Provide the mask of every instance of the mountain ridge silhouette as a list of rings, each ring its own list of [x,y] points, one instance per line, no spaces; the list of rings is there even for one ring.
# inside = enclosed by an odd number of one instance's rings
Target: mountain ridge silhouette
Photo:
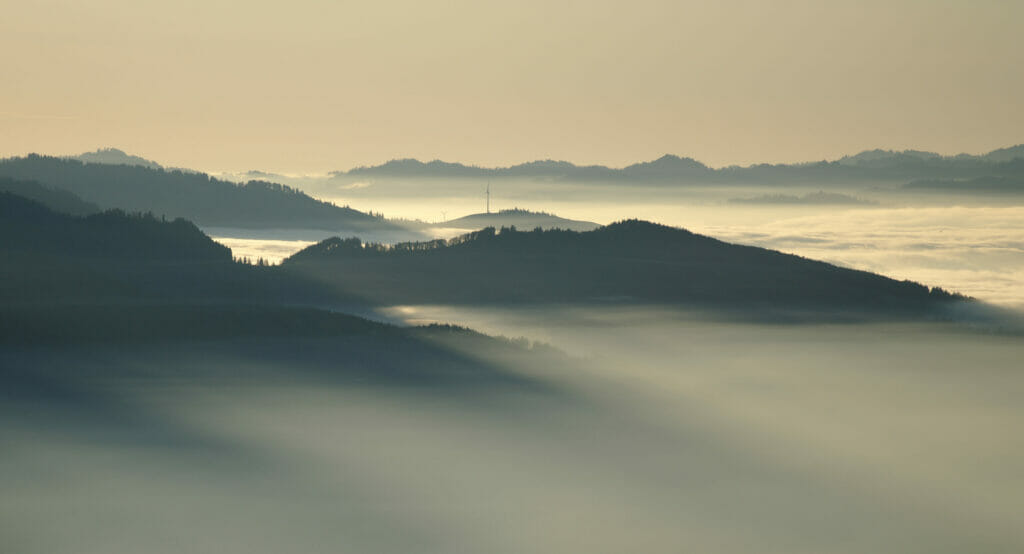
[[[486,229],[446,240],[379,245],[335,237],[310,246],[283,261],[282,267],[341,289],[356,291],[379,304],[512,304],[592,302],[619,299],[633,303],[677,304],[734,309],[788,308],[837,313],[844,310],[923,314],[964,297],[939,289],[757,247],[732,244],[682,229],[638,220],[625,220],[590,231]]]

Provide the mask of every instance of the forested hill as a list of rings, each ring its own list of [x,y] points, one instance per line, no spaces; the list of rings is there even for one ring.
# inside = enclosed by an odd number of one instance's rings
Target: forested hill
[[[508,209],[495,212],[473,214],[450,220],[434,225],[438,227],[443,227],[470,230],[477,230],[489,227],[516,227],[520,229],[533,229],[539,227],[543,229],[565,229],[579,231],[590,231],[600,226],[594,222],[566,219],[549,213],[537,212],[520,209]]]
[[[646,303],[676,303],[733,309],[784,308],[833,311],[839,309],[893,312],[922,312],[959,297],[939,290],[862,271],[852,270],[766,249],[730,244],[683,230],[634,220],[609,225],[590,232],[485,230],[444,241],[399,244],[390,248],[374,245],[362,246],[358,239],[329,239],[311,246],[286,260],[283,267],[359,294],[381,304],[433,303],[520,303],[614,301]]]
[[[313,228],[340,231],[381,231],[402,230],[399,226],[377,217],[346,207],[341,207],[314,199],[298,190],[278,184],[261,181],[251,181],[242,185],[216,179],[204,174],[139,166],[86,163],[76,160],[34,155],[0,160],[0,176],[20,180],[33,181],[48,187],[70,191],[84,200],[105,209],[115,208],[133,212],[149,212],[172,219],[182,217],[204,226],[260,228]]]
[[[32,256],[57,255],[70,258],[133,259],[202,262],[232,262],[231,251],[202,233],[194,224],[183,219],[165,221],[150,214],[129,214],[116,210],[79,217],[58,213],[35,201],[7,192],[0,192],[0,251],[8,255],[21,254]]]
[[[183,219],[168,220],[148,214],[129,214],[116,210],[81,217],[55,212],[40,203],[10,193],[0,192],[0,311],[30,314],[39,306],[62,307],[86,305],[96,307],[134,306],[243,305],[280,306],[298,304],[335,305],[348,302],[349,298],[342,294],[269,266],[256,266],[234,262],[230,249],[212,240],[192,223]]]
[[[87,152],[70,158],[75,159],[83,162],[92,163],[116,165],[129,165],[147,167],[161,170],[162,166],[156,162],[137,156],[129,154],[117,148],[102,148],[92,152]]]

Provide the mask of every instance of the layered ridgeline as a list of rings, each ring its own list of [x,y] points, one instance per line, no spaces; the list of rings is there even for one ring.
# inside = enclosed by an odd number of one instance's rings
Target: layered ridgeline
[[[670,303],[731,310],[788,309],[817,312],[855,311],[920,314],[934,311],[961,297],[915,283],[849,269],[757,247],[730,244],[679,229],[631,219],[588,232],[495,230],[491,228],[451,239],[389,246],[362,245],[358,239],[328,239],[299,252],[283,262],[285,269],[360,295],[377,304],[476,303],[545,303],[610,301],[644,303]]]
[[[242,184],[219,180],[202,173],[163,169],[142,165],[87,163],[78,160],[34,155],[0,160],[0,177],[22,181],[31,181],[48,188],[67,191],[103,209],[120,209],[132,212],[151,212],[171,219],[182,217],[205,227],[281,228],[316,229],[351,232],[405,232],[403,228],[379,217],[314,199],[298,190],[279,184],[262,181],[252,181]]]
[[[82,382],[101,377],[154,378],[157,366],[164,372],[157,378],[206,377],[250,378],[249,371],[238,374],[222,369],[231,360],[245,362],[239,367],[262,367],[271,360],[300,375],[334,379],[356,378],[362,384],[377,380],[391,384],[464,384],[501,382],[535,386],[503,369],[505,363],[536,363],[537,350],[519,341],[488,337],[463,328],[446,326],[400,327],[308,304],[339,301],[340,297],[276,268],[234,262],[228,249],[205,236],[194,224],[184,220],[167,221],[151,216],[112,211],[82,217],[54,212],[36,201],[0,191],[0,349],[7,353],[6,361],[22,359],[14,354],[38,346],[55,355],[49,363],[18,368],[0,364],[0,391],[62,402],[87,398],[93,388]],[[116,370],[107,361],[134,356],[134,361]],[[469,350],[489,357],[485,360],[459,353]]]
[[[339,182],[357,181],[376,178],[399,179],[529,179],[574,182],[653,184],[694,183],[733,183],[770,184],[888,182],[903,183],[916,180],[955,180],[966,187],[971,185],[970,180],[982,177],[997,177],[1020,181],[1024,174],[1024,145],[1018,145],[981,155],[944,156],[936,153],[911,150],[900,151],[872,150],[834,160],[792,164],[762,164],[713,168],[691,158],[672,155],[619,168],[596,165],[581,166],[565,161],[543,160],[506,167],[488,168],[441,161],[422,162],[414,159],[393,160],[377,166],[365,166],[332,173],[332,178]]]

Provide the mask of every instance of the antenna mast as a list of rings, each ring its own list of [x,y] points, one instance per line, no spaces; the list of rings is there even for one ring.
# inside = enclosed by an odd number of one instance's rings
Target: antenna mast
[[[487,181],[486,196],[486,211],[489,215],[490,213],[489,203],[490,195],[489,184],[489,180]]]

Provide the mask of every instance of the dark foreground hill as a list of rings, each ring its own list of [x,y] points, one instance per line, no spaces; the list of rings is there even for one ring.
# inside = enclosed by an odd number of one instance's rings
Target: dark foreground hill
[[[263,181],[251,181],[242,185],[216,179],[205,174],[134,165],[113,165],[34,155],[0,160],[0,176],[18,180],[33,181],[50,188],[68,191],[104,209],[120,209],[132,212],[149,212],[170,218],[185,218],[202,226],[257,228],[296,228],[354,232],[367,231],[403,231],[400,227],[385,220],[347,207],[342,207],[314,199],[296,189]]]
[[[941,290],[756,247],[734,245],[679,229],[636,220],[617,223],[589,232],[495,230],[491,228],[446,241],[398,244],[391,248],[372,245],[365,247],[356,239],[329,239],[303,250],[285,261],[285,269],[362,295],[379,304],[435,303],[530,303],[620,301],[644,303],[668,303],[755,311],[762,307],[833,312],[840,310],[922,314],[960,297]]]

